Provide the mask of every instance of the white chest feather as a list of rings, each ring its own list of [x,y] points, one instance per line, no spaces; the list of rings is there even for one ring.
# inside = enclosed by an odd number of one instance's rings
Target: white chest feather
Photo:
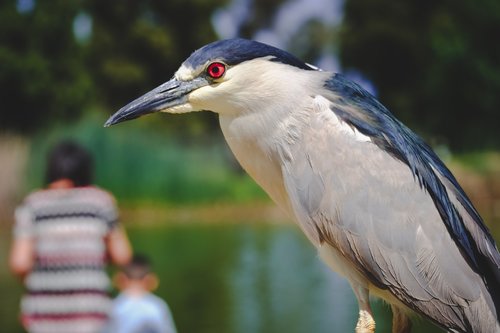
[[[284,185],[280,159],[273,151],[277,146],[273,147],[269,134],[264,131],[255,132],[254,134],[249,133],[249,127],[244,125],[249,119],[226,117],[220,116],[220,122],[221,128],[227,142],[235,157],[243,168],[268,194],[271,198],[275,202],[288,213],[292,211]],[[251,115],[246,118],[253,118]]]
[[[312,128],[330,127],[333,136],[337,136],[354,143],[367,142],[371,139],[362,134],[339,119],[330,109],[330,101],[321,96],[310,97],[305,103],[290,110],[269,110],[265,112],[253,113],[238,116],[228,115],[220,115],[220,125],[226,140],[236,158],[249,175],[266,191],[275,202],[291,215],[293,211],[289,196],[284,185],[283,174],[283,168],[285,164],[296,163],[295,158],[303,158],[304,155],[296,156],[298,147],[310,147],[310,145],[304,145],[304,141],[310,141],[310,135],[303,133],[310,133]]]

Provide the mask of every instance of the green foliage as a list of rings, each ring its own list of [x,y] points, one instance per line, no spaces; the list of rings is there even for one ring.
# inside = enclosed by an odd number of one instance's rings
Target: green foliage
[[[500,179],[500,153],[496,152],[484,152],[474,151],[472,152],[468,152],[464,154],[454,156],[454,160],[459,164],[471,170],[485,176],[492,175],[493,179],[486,181],[494,188],[495,179]]]
[[[245,173],[231,168],[231,161],[222,139],[216,140],[202,140],[195,143],[180,142],[167,133],[152,132],[146,127],[125,124],[107,129],[102,127],[105,119],[97,114],[90,114],[74,125],[61,125],[35,137],[32,144],[31,160],[27,169],[29,174],[28,189],[43,186],[43,174],[45,167],[45,156],[50,147],[63,138],[71,138],[83,144],[94,154],[96,170],[96,183],[114,193],[120,200],[131,201],[168,201],[174,203],[194,203],[224,201],[234,202],[267,198],[265,194]]]
[[[340,57],[345,68],[359,70],[375,83],[380,99],[399,117],[412,126],[445,142],[455,149],[469,149],[473,147],[499,147],[498,124],[500,105],[500,44],[496,41],[500,35],[500,3],[496,0],[411,0],[403,1],[381,0],[347,0],[345,4],[345,17],[341,38]]]
[[[88,102],[90,90],[89,78],[81,65],[82,58],[79,45],[75,42],[72,31],[73,18],[78,11],[78,1],[37,1],[33,10],[22,13],[16,10],[16,1],[4,1],[0,3],[0,99],[2,103],[2,111],[0,115],[0,129],[14,130],[22,133],[31,132],[45,125],[54,119],[69,119],[77,117]]]
[[[140,94],[167,80],[187,56],[198,47],[216,39],[211,23],[211,13],[227,0],[205,0],[165,1],[159,0],[110,2],[94,0],[62,1],[33,1],[33,7],[26,10],[17,9],[18,1],[10,0],[0,2],[0,77],[2,109],[0,116],[0,130],[7,130],[27,134],[39,131],[55,122],[77,119],[87,107],[103,106],[115,110]],[[193,124],[187,123],[187,119],[177,118],[165,127],[173,131],[179,128],[197,128],[200,123],[209,130],[218,127],[214,118],[204,116]],[[77,39],[75,32],[75,19],[83,14],[90,20],[92,29],[88,37]]]

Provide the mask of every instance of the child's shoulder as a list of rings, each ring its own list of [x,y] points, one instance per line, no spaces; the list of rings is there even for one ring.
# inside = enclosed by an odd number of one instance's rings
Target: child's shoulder
[[[166,302],[163,299],[156,295],[150,292],[146,292],[144,296],[145,300],[153,305],[158,306],[166,306]]]

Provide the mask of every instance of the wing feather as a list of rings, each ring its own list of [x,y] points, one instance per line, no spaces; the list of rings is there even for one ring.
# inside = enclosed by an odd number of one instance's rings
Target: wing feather
[[[452,222],[458,224],[458,231],[444,220],[443,213],[448,219],[457,218],[459,212],[448,197],[447,187],[439,180],[439,176],[451,179],[446,175],[436,175],[432,169],[437,163],[420,156],[407,156],[392,142],[380,143],[391,136],[387,133],[375,137],[353,121],[347,124],[352,126],[353,136],[338,129],[339,122],[346,122],[335,110],[335,105],[343,105],[345,113],[363,115],[358,105],[338,104],[338,97],[331,95],[329,109],[324,109],[324,101],[312,107],[313,124],[321,122],[322,126],[311,126],[302,130],[302,139],[291,148],[293,158],[285,162],[282,172],[285,186],[298,221],[310,237],[335,248],[378,288],[388,290],[402,302],[439,323],[465,331],[470,328],[463,318],[467,318],[465,305],[477,303],[486,312],[495,313],[495,308],[488,293],[476,260],[469,257],[478,255],[476,238],[470,236],[461,218]],[[476,232],[482,234],[481,241],[492,241],[485,227],[472,217],[472,224],[478,225]],[[370,136],[371,140],[359,140],[356,129],[365,135]],[[436,188],[442,188],[444,192],[438,194],[439,200],[431,192]],[[413,145],[412,152],[419,152],[413,141],[407,141],[407,145]],[[496,249],[494,243],[489,243],[488,250]],[[377,123],[372,117],[366,122]],[[438,182],[430,187],[429,182]],[[462,211],[469,212],[466,206]]]
[[[409,167],[413,175],[418,181],[421,187],[427,191],[433,200],[443,222],[448,229],[452,238],[465,253],[465,257],[483,278],[496,303],[497,317],[500,317],[500,256],[494,240],[477,211],[453,175],[427,144],[399,121],[382,105],[372,96],[358,85],[345,79],[340,75],[336,74],[327,81],[325,86],[329,91],[334,93],[332,107],[332,112],[336,113],[346,122],[361,132],[371,137],[373,141],[377,146],[401,161]]]

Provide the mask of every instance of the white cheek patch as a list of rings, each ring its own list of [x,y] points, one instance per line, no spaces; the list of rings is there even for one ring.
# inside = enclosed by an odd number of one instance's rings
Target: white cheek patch
[[[177,71],[174,75],[175,78],[180,81],[189,81],[194,79],[199,73],[195,73],[193,69],[184,65],[182,65]]]
[[[212,87],[208,86],[204,86],[192,91],[188,96],[188,103],[189,103],[194,107],[207,107],[210,105],[205,105],[212,99],[216,98],[216,93]]]
[[[331,124],[338,132],[346,135],[352,138],[356,141],[361,142],[371,142],[371,138],[365,135],[360,132],[354,127],[348,124],[338,117],[335,112],[330,109],[331,102],[327,99],[319,95],[313,98],[313,107],[315,111],[321,114],[325,121]]]

